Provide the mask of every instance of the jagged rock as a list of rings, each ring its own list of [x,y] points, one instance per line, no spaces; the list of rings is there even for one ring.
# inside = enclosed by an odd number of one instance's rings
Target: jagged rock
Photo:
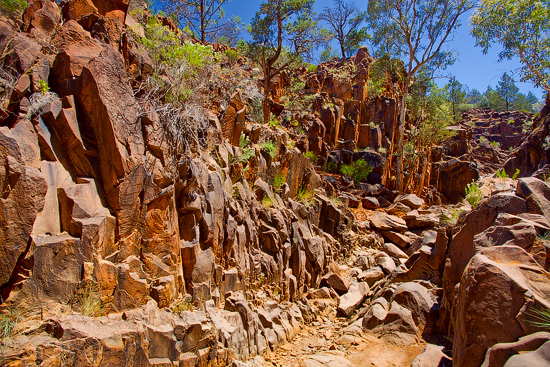
[[[398,259],[408,259],[409,257],[408,255],[392,243],[385,243],[383,246],[384,251],[391,256]]]
[[[539,367],[548,366],[550,363],[550,342],[547,342],[536,350],[531,352],[523,353],[519,355],[512,356],[506,363],[503,367],[519,367],[526,366]]]
[[[344,279],[339,275],[332,272],[322,277],[321,283],[333,289],[338,293],[340,294],[344,294],[348,292],[349,290],[349,286],[346,280]]]
[[[373,210],[379,208],[380,206],[378,199],[374,197],[365,197],[361,199],[361,203],[363,208]]]
[[[550,307],[550,277],[523,249],[516,246],[497,246],[484,249],[473,257],[462,278],[457,303],[453,352],[453,365],[460,367],[481,365],[488,348],[498,343],[512,342],[527,333],[537,331],[536,327],[529,323],[529,314],[536,307]],[[485,336],[480,340],[479,335]]]
[[[429,326],[435,326],[435,322],[438,317],[436,307],[436,297],[426,288],[418,283],[410,282],[401,284],[397,287],[393,296],[392,301],[399,303],[402,306],[410,310],[418,330],[425,335],[429,334],[425,329]]]
[[[438,190],[440,192],[452,203],[460,202],[465,196],[466,185],[479,178],[479,173],[474,163],[453,159],[442,164],[439,171]]]
[[[398,245],[399,247],[404,248],[408,247],[412,242],[412,240],[405,232],[405,234],[397,232],[391,231],[381,231],[381,233],[385,238],[394,243]]]
[[[398,304],[397,302],[393,301],[387,314],[382,324],[375,327],[372,330],[381,336],[379,338],[393,342],[399,345],[405,345],[418,342],[417,331],[418,333],[411,311]]]
[[[516,191],[518,195],[528,201],[536,212],[539,214],[543,214],[546,218],[550,220],[550,187],[545,182],[533,177],[527,177],[518,179]]]
[[[440,220],[439,216],[433,213],[425,214],[420,214],[418,211],[414,210],[406,213],[403,218],[406,222],[408,227],[412,229],[425,228],[431,228],[435,227],[439,224]]]
[[[399,202],[392,204],[386,209],[386,213],[393,215],[403,215],[410,212],[411,208],[403,203],[402,202]]]
[[[344,357],[344,353],[340,351],[327,351],[309,356],[308,358],[304,360],[304,366],[307,367],[350,367],[352,366],[351,362]]]
[[[443,353],[444,347],[431,344],[427,344],[422,353],[418,355],[412,363],[410,367],[452,367],[452,360],[448,356]]]
[[[384,274],[383,269],[378,266],[376,266],[372,268],[364,271],[356,277],[359,281],[366,282],[370,286],[377,281],[383,278],[384,278]]]
[[[61,19],[60,9],[55,2],[47,0],[33,0],[28,5],[23,15],[23,21],[27,30],[36,37],[39,38],[47,37],[51,36],[58,26]]]
[[[365,282],[354,282],[349,288],[348,292],[340,297],[340,302],[336,311],[346,317],[350,317],[353,312],[359,307],[366,298],[369,288],[368,284]]]
[[[376,212],[370,217],[370,221],[373,226],[378,229],[382,231],[394,231],[403,233],[407,231],[406,222],[400,218],[395,216],[386,214],[381,212]]]
[[[378,266],[383,269],[386,274],[388,274],[392,272],[396,269],[396,265],[394,261],[393,261],[391,257],[384,253],[380,253],[382,254],[377,255],[375,261]]]
[[[6,127],[0,127],[0,183],[4,189],[0,201],[0,255],[0,285],[8,282],[20,256],[25,252],[36,216],[43,209],[45,197],[47,190],[47,183],[40,171],[38,145],[37,139],[29,123],[23,121],[18,123],[14,129],[10,130]]]
[[[362,321],[362,325],[365,330],[370,330],[375,328],[383,323],[388,313],[388,309],[387,309],[389,305],[387,301],[383,298],[374,300],[371,306],[368,310]]]
[[[402,194],[404,195],[400,195],[395,198],[394,203],[402,203],[413,209],[417,209],[424,205],[424,200],[413,194]]]
[[[503,367],[510,358],[511,357],[522,352],[535,350],[550,340],[550,333],[546,332],[538,332],[519,338],[518,342],[502,343],[496,344],[487,350],[482,367]],[[533,364],[524,364],[528,366]]]

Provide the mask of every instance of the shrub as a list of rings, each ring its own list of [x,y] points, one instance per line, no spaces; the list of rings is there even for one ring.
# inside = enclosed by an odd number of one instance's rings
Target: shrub
[[[495,174],[497,178],[504,180],[509,177],[505,171],[504,168],[500,168],[502,169],[497,170]]]
[[[271,208],[273,206],[273,202],[269,196],[265,194],[261,202],[262,206],[267,209],[267,208]]]
[[[333,161],[327,161],[325,165],[325,167],[324,171],[328,173],[337,173],[337,164]]]
[[[480,136],[479,141],[479,143],[480,145],[485,147],[489,147],[489,142],[487,138],[483,136]]]
[[[279,172],[281,173],[276,174],[273,181],[273,187],[275,191],[279,191],[286,181],[286,176],[283,172]]]
[[[90,282],[83,290],[80,300],[81,312],[84,316],[88,316],[93,317],[98,316],[102,313],[104,306],[101,300],[99,290]]]
[[[300,188],[298,191],[297,197],[297,201],[301,203],[306,206],[312,206],[314,203],[314,193],[311,191],[304,188]]]
[[[452,209],[447,212],[442,213],[440,219],[440,224],[447,227],[451,228],[455,226],[462,212],[460,209]]]
[[[49,86],[48,86],[47,82],[41,79],[39,80],[39,84],[37,92],[38,92],[44,95],[48,93],[50,90]]]
[[[240,163],[247,163],[254,155],[254,149],[250,147],[249,147],[242,149],[241,153],[237,155],[233,158],[235,162]]]
[[[192,305],[189,298],[183,297],[184,298],[180,298],[173,302],[170,308],[174,313],[184,312],[185,311],[192,310]]]
[[[227,57],[228,61],[231,65],[234,65],[237,61],[239,57],[239,55],[237,51],[232,49],[227,49],[225,52],[225,56]]]
[[[272,127],[281,128],[280,122],[279,121],[276,116],[272,115],[271,114],[269,125]]]
[[[308,73],[312,73],[316,71],[317,71],[318,67],[317,65],[313,65],[313,64],[308,66],[307,71]]]
[[[494,142],[490,142],[490,143],[495,149],[499,149],[500,147],[500,143],[495,141]]]
[[[361,182],[366,181],[369,175],[372,171],[372,166],[366,163],[365,159],[359,159],[359,160],[349,165],[342,165],[340,169],[341,173],[352,178],[356,182],[360,183]]]
[[[261,149],[264,149],[268,151],[270,156],[274,159],[277,155],[277,149],[274,142],[270,141],[262,143],[259,145]]]
[[[483,198],[483,193],[478,185],[473,179],[471,183],[467,185],[466,190],[466,200],[471,204],[472,208],[476,208],[479,203]]]
[[[0,0],[0,6],[1,12],[10,18],[14,19],[20,17],[25,10],[27,6],[27,0]]]
[[[21,322],[23,318],[21,312],[13,307],[6,307],[0,314],[0,345],[3,347],[9,339],[16,335],[17,331],[17,325]]]
[[[312,151],[308,151],[302,155],[305,155],[303,156],[309,159],[314,166],[316,164],[318,160],[318,156],[313,152]]]
[[[517,180],[518,177],[520,173],[520,169],[518,168],[516,168],[514,175],[512,177],[513,180]]]
[[[242,132],[239,141],[239,146],[240,148],[244,148],[248,146],[250,142],[249,138],[243,133]]]

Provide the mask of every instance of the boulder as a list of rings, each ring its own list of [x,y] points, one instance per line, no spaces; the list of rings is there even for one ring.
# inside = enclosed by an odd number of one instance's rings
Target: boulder
[[[550,341],[550,332],[538,332],[519,338],[518,342],[503,343],[499,343],[488,349],[483,363],[481,367],[503,367],[512,356],[523,352],[536,350],[546,342]],[[530,363],[525,365],[531,365]]]
[[[414,360],[411,365],[411,367],[452,367],[452,361],[447,355],[443,353],[444,347],[432,344],[427,344],[424,349]]]
[[[366,298],[367,294],[369,290],[369,285],[365,282],[354,282],[349,288],[348,292],[340,297],[340,302],[337,309],[338,313],[346,317],[350,317],[353,312],[361,305]]]
[[[550,308],[550,275],[545,271],[522,249],[516,246],[497,246],[483,249],[472,258],[461,280],[456,309],[453,355],[453,364],[458,367],[482,365],[487,349],[498,343],[513,342],[527,333],[537,331],[537,327],[529,321],[533,310],[541,307]]]
[[[550,365],[550,342],[547,342],[534,351],[521,354],[513,356],[507,361],[504,367],[521,367],[525,366],[538,367],[542,367]]]
[[[303,362],[305,367],[350,367],[352,366],[351,362],[344,357],[344,353],[340,351],[325,351],[307,357]]]
[[[402,233],[406,232],[408,228],[405,221],[398,217],[380,212],[376,212],[369,218],[372,225],[379,230],[384,231],[393,231]]]
[[[344,294],[348,292],[349,290],[349,286],[348,282],[339,275],[335,273],[332,272],[322,277],[321,284],[329,287],[333,289],[338,293],[340,294]]]
[[[516,191],[519,196],[525,199],[529,203],[536,213],[543,214],[546,218],[550,220],[550,188],[545,182],[534,177],[526,177],[518,179],[517,184]]]
[[[361,201],[362,207],[365,209],[371,209],[371,210],[379,208],[380,206],[378,199],[374,197],[365,197],[361,199]]]
[[[475,163],[465,161],[461,161],[457,159],[451,159],[451,160],[442,164],[439,169],[439,178],[437,182],[438,186],[437,189],[448,199],[450,203],[456,203],[462,200],[465,196],[466,185],[479,178],[479,173]]]
[[[413,209],[417,209],[424,205],[424,200],[420,198],[414,194],[401,194],[395,198],[394,203],[402,203]]]
[[[19,258],[26,250],[36,216],[44,208],[47,183],[40,171],[38,142],[31,126],[23,121],[12,130],[5,127],[0,127],[0,184],[3,188],[0,204],[0,261],[0,284],[6,284],[10,279]]]
[[[375,327],[373,331],[380,335],[381,339],[389,341],[399,345],[406,345],[416,343],[418,342],[417,329],[411,311],[405,308],[394,301],[392,302],[389,310],[382,324]]]

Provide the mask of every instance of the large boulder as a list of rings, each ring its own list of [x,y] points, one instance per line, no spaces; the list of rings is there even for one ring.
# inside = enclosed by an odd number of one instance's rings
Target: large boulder
[[[439,177],[437,189],[452,203],[456,203],[462,200],[465,196],[466,185],[479,178],[479,173],[475,164],[471,162],[456,160],[458,159],[453,159],[442,164],[439,169]]]
[[[40,158],[37,137],[29,122],[21,121],[12,131],[6,127],[0,127],[0,184],[3,189],[0,201],[0,284],[4,284],[9,281],[19,258],[26,250],[36,216],[43,209],[47,188],[47,184],[40,170]]]
[[[516,246],[497,246],[484,249],[474,256],[465,271],[461,281],[456,308],[456,313],[453,352],[453,365],[460,367],[482,365],[487,349],[498,343],[512,342],[529,333],[537,331],[537,326],[533,324],[531,315],[535,309],[550,308],[550,274],[545,271],[522,249]]]

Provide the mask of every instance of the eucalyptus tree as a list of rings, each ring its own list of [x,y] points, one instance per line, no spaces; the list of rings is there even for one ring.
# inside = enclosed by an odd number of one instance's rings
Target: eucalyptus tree
[[[333,33],[340,47],[341,54],[343,58],[348,57],[361,46],[361,43],[365,41],[369,36],[366,27],[360,27],[364,24],[368,12],[362,11],[353,3],[347,3],[343,0],[333,0],[333,7],[324,7],[323,12],[317,16],[318,20],[326,22]]]
[[[457,117],[460,117],[460,112],[458,108],[459,105],[464,102],[467,92],[465,86],[458,81],[455,76],[451,76],[448,83],[444,86],[447,93],[447,98],[451,104],[451,108],[453,117],[453,122],[457,122]]]
[[[397,142],[396,186],[398,190],[403,190],[403,150],[406,104],[410,86],[416,73],[424,67],[435,69],[444,67],[453,61],[452,52],[444,50],[444,45],[452,39],[452,33],[459,25],[459,17],[473,7],[471,0],[370,0],[368,6],[368,21],[373,32],[373,43],[389,52],[393,56],[403,60],[405,67],[405,77],[400,106],[400,112]]]
[[[260,9],[254,17],[249,27],[249,32],[252,37],[249,47],[249,56],[262,67],[264,96],[262,106],[264,122],[270,122],[270,93],[272,80],[283,71],[299,64],[305,59],[312,60],[314,48],[328,40],[329,32],[319,26],[314,18],[313,5],[315,0],[269,0],[261,4]]]
[[[519,88],[515,84],[514,79],[505,72],[501,77],[500,81],[499,81],[497,86],[496,91],[500,96],[504,102],[506,111],[509,111],[514,104],[518,96]]]
[[[480,0],[480,1],[470,20],[471,26],[471,33],[475,38],[478,46],[482,47],[483,52],[487,53],[489,48],[495,43],[502,45],[502,50],[499,54],[500,60],[518,57],[523,66],[521,68],[521,81],[532,81],[537,87],[541,87],[550,93],[550,1],[546,0]]]
[[[227,4],[230,0],[160,0],[159,3],[162,9],[168,14],[176,19],[180,28],[198,39],[202,42],[215,42],[220,36],[226,36],[236,30],[241,19],[236,17],[229,19],[226,18],[223,6]]]

